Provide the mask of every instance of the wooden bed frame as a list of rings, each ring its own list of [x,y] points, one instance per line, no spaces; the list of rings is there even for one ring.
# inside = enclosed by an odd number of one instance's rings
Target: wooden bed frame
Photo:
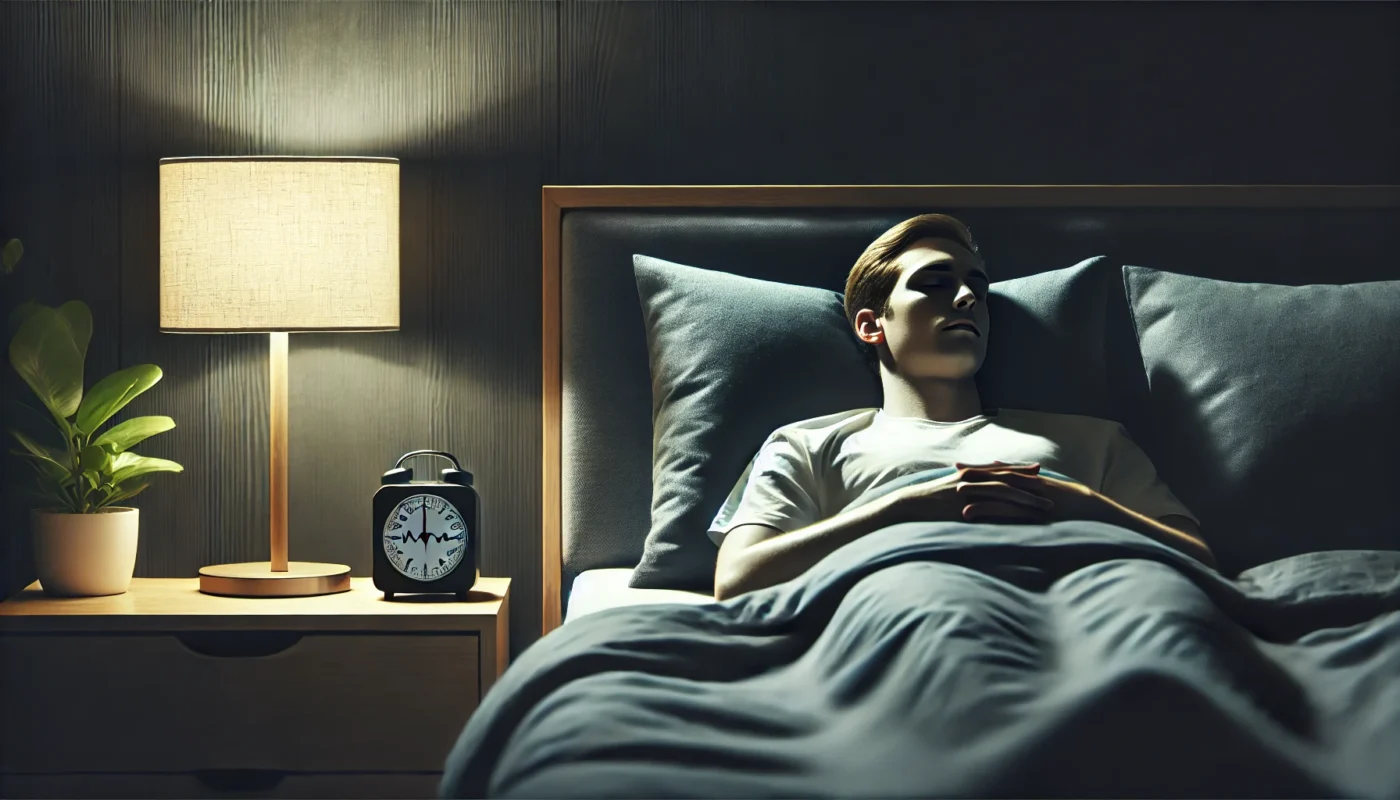
[[[719,185],[707,186],[542,186],[543,256],[543,433],[542,552],[543,634],[547,634],[562,623],[562,423],[561,228],[564,209],[603,208],[769,208],[1052,207],[1116,207],[1377,208],[1400,207],[1400,186],[1266,185],[790,185]]]

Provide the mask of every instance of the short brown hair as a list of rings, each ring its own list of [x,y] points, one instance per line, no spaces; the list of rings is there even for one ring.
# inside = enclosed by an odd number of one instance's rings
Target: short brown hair
[[[915,242],[927,238],[940,238],[954,240],[981,258],[968,226],[959,220],[946,214],[930,213],[911,218],[897,224],[882,234],[869,245],[857,260],[850,271],[845,288],[845,312],[851,327],[855,326],[854,317],[862,308],[869,308],[882,315],[886,312],[889,298],[897,284],[899,273],[895,260]]]

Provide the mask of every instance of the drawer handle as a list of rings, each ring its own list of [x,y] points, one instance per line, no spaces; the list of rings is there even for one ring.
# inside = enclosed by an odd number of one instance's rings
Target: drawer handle
[[[278,770],[262,769],[208,769],[196,771],[195,776],[205,787],[217,792],[265,792],[274,789],[286,777],[286,773]]]
[[[191,651],[204,656],[220,658],[251,658],[271,656],[289,649],[300,641],[304,634],[294,631],[197,631],[176,634],[178,642]]]

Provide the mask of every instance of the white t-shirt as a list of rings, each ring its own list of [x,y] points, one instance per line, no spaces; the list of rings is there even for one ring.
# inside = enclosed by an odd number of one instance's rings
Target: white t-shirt
[[[848,411],[793,423],[771,433],[740,478],[710,525],[709,536],[718,545],[735,526],[758,523],[788,532],[831,517],[894,479],[924,470],[953,467],[955,463],[1038,462],[1043,468],[1065,475],[1139,513],[1155,519],[1178,514],[1200,523],[1159,478],[1153,465],[1119,423],[1086,416],[1003,409],[955,422],[892,416],[877,408]]]

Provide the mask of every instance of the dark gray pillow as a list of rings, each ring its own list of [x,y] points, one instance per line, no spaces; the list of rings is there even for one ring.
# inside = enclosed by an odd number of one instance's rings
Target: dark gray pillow
[[[772,430],[794,421],[882,403],[878,378],[845,320],[842,294],[831,290],[760,280],[636,255],[634,268],[646,329],[653,394],[653,481],[651,526],[641,560],[630,581],[631,587],[712,590],[716,548],[706,535],[708,525],[750,458]],[[1106,288],[1117,285],[1117,273],[1099,256],[1069,268],[992,284],[989,300],[991,323],[987,359],[978,377],[985,405],[1110,417],[1103,350]]]
[[[1125,265],[1123,278],[1147,375],[1152,411],[1160,430],[1159,473],[1202,522],[1202,532],[1227,574],[1293,555],[1324,550],[1400,548],[1400,470],[1395,455],[1400,439],[1400,281],[1334,285],[1291,286],[1228,282]]]

